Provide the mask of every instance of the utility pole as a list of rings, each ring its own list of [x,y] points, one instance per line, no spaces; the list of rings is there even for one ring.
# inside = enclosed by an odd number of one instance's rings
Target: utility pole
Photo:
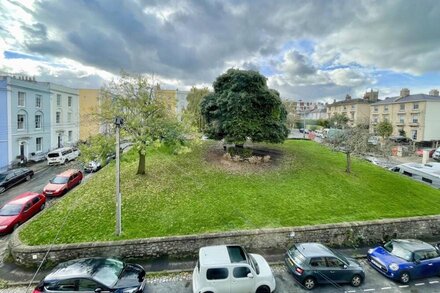
[[[120,117],[115,117],[116,135],[116,188],[116,236],[120,236],[122,232],[121,213],[121,204],[120,181],[120,128],[123,124],[124,120]]]

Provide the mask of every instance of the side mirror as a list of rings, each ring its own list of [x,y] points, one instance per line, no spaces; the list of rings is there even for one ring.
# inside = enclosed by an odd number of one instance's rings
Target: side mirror
[[[437,250],[438,251],[440,252],[440,243],[437,243],[435,247]]]
[[[252,273],[248,273],[247,276],[249,278],[254,278],[253,274]]]
[[[344,264],[340,266],[344,269],[347,269],[349,267],[345,264]]]
[[[98,293],[102,292],[102,289],[101,288],[97,288],[93,291],[96,293]]]

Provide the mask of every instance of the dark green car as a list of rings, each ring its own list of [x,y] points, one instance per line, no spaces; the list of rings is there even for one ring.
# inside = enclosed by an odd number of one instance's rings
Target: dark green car
[[[361,285],[365,277],[364,271],[360,264],[353,259],[347,257],[319,243],[304,243],[294,245],[288,250],[285,256],[285,262],[288,267],[297,281],[299,281],[306,289],[311,290],[318,284],[350,283],[352,286],[357,287]]]

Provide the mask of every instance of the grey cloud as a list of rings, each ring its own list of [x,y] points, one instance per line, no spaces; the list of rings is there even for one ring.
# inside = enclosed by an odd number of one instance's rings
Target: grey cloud
[[[29,37],[35,40],[42,41],[46,41],[47,39],[47,28],[44,24],[40,23],[35,23],[31,25],[33,26],[24,25],[24,23],[21,27],[27,34]]]

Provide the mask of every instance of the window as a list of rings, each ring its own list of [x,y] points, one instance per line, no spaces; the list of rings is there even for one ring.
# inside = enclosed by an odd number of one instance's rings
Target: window
[[[41,152],[42,150],[42,137],[37,137],[36,140],[36,150],[37,152]]]
[[[322,257],[315,257],[310,260],[310,266],[313,267],[326,267],[326,263],[324,258]]]
[[[411,136],[413,140],[417,140],[417,130],[412,130],[411,132]]]
[[[374,123],[377,123],[378,122],[378,118],[376,115],[373,120]]]
[[[58,125],[61,121],[61,112],[56,112],[56,122]]]
[[[73,113],[69,112],[67,118],[67,119],[69,123],[72,122],[72,114]]]
[[[418,123],[418,115],[413,115],[412,118],[412,122],[414,123]]]
[[[400,115],[398,116],[399,120],[400,123],[404,123],[405,118],[404,120],[405,116],[404,115]]]
[[[71,142],[72,142],[73,131],[68,131],[68,141]]]
[[[25,105],[25,93],[23,92],[18,92],[18,106],[20,107],[24,107]]]
[[[57,94],[57,106],[60,107],[61,105],[61,94]]]
[[[41,129],[42,127],[41,119],[41,115],[35,115],[35,128],[37,129]]]
[[[351,108],[353,111],[355,109],[355,105],[352,105]]]
[[[233,271],[233,274],[234,278],[247,278],[247,275],[252,272],[250,270],[248,267],[235,267]]]
[[[405,111],[405,104],[400,104],[400,111]]]
[[[378,112],[378,106],[374,106],[374,112]]]
[[[346,110],[346,106],[343,106],[343,110]]]
[[[34,205],[39,202],[39,197],[34,197],[32,200],[32,205]]]
[[[342,261],[337,258],[333,257],[328,257],[326,258],[327,262],[327,266],[330,267],[341,267],[345,264]]]
[[[62,280],[56,283],[55,282],[45,287],[47,288],[45,289],[57,291],[68,292],[75,291],[76,287],[77,280],[75,279],[70,279],[66,280]]]
[[[432,184],[432,180],[424,177],[422,177],[422,181],[425,182]]]
[[[37,108],[41,108],[41,95],[36,95],[35,98],[35,107]]]
[[[88,292],[93,291],[99,287],[97,283],[95,281],[87,279],[80,279],[79,282],[79,286],[78,291],[86,291]]]
[[[418,110],[419,108],[419,104],[418,103],[414,103],[413,106],[413,110]]]
[[[384,107],[384,111],[388,111],[388,105],[385,105]]]
[[[21,114],[18,114],[17,117],[17,129],[19,130],[23,130],[24,128],[25,115]]]
[[[405,171],[402,173],[407,176],[412,177],[412,173]]]
[[[228,277],[228,269],[226,268],[210,268],[212,269],[208,269],[206,275],[207,280],[218,280],[227,279]]]
[[[72,97],[70,96],[68,96],[68,107],[72,107]]]

